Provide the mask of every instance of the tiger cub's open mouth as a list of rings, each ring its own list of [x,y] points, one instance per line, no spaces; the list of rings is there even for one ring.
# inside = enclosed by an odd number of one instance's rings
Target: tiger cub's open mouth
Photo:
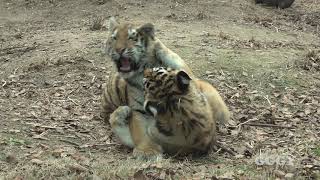
[[[124,57],[122,56],[117,62],[118,71],[124,73],[128,73],[137,69],[137,65],[136,64],[132,59],[128,57]]]

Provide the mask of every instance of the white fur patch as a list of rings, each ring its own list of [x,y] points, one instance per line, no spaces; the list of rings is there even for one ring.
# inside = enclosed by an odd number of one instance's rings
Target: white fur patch
[[[155,72],[160,72],[164,73],[168,71],[164,68],[162,67],[154,67],[153,70]]]
[[[129,128],[129,127],[125,126],[127,127],[117,127],[113,129],[114,133],[118,136],[121,142],[125,145],[133,148],[134,146],[134,145],[131,135]]]
[[[145,111],[147,111],[147,108],[149,108],[148,110],[152,113],[154,117],[157,116],[157,112],[158,113],[156,108],[151,106],[149,106],[147,107],[147,101],[144,102],[144,106],[143,106]]]
[[[113,31],[113,32],[111,36],[113,39],[117,36],[117,30]]]
[[[157,109],[155,107],[149,106],[149,109],[150,111],[153,115],[155,118],[157,115]]]
[[[137,33],[136,29],[130,28],[128,30],[128,37],[134,37],[138,34]]]

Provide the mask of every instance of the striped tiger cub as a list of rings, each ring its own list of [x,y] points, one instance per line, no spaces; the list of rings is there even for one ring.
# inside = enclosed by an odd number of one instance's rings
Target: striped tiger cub
[[[164,151],[170,154],[181,154],[197,152],[206,153],[216,140],[216,121],[227,122],[230,117],[229,110],[221,97],[215,88],[210,84],[204,81],[191,78],[185,71],[161,67],[148,69],[144,70],[144,110],[154,116],[155,120],[155,124],[149,128],[147,132],[151,139],[162,147]]]

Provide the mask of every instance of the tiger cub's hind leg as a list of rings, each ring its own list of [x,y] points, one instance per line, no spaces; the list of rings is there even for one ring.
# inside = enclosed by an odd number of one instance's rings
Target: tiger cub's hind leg
[[[134,146],[134,145],[130,131],[129,126],[129,119],[131,115],[131,108],[128,106],[119,106],[110,116],[110,117],[109,121],[111,125],[113,131],[123,144],[133,148]]]

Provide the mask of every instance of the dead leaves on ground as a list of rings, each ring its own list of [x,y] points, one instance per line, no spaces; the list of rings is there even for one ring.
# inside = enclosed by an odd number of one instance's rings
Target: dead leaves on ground
[[[230,126],[227,134],[220,134],[219,140],[238,153],[236,156],[238,160],[247,162],[254,159],[261,152],[267,152],[273,149],[278,150],[271,153],[279,156],[286,154],[290,155],[294,160],[295,165],[294,169],[300,169],[300,172],[305,168],[301,163],[306,158],[311,156],[313,160],[310,164],[316,165],[320,163],[320,158],[310,151],[319,143],[320,133],[320,129],[319,125],[320,121],[320,100],[319,96],[320,90],[316,87],[309,87],[308,89],[300,90],[286,87],[282,88],[274,86],[270,86],[270,94],[261,90],[255,89],[255,87],[230,77],[228,72],[223,73],[216,71],[214,72],[206,72],[206,78],[214,83],[214,79],[220,79],[219,85],[215,84],[221,92],[225,96],[225,100],[229,106],[233,114],[232,125]],[[284,177],[288,172],[290,176],[291,171],[287,171],[283,166],[285,173]],[[255,164],[252,160],[250,164]]]
[[[320,71],[320,50],[309,50],[306,54],[304,58],[297,60],[296,59],[296,64],[303,69],[309,71]]]

